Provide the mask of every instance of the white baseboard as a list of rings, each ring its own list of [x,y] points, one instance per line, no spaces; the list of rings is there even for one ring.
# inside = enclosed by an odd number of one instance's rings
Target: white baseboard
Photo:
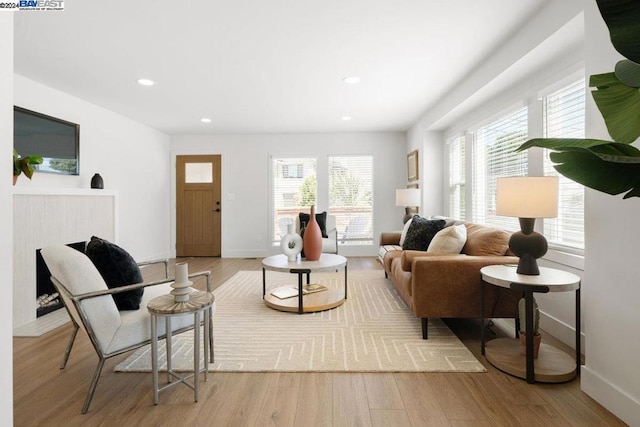
[[[627,424],[632,427],[640,427],[640,402],[639,402],[612,384],[590,369],[588,363],[581,370],[581,390],[602,405]]]

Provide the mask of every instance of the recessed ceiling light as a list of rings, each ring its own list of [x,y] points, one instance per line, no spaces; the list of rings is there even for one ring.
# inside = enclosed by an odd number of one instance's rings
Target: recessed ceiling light
[[[347,115],[343,116],[340,118],[344,121],[348,121],[352,120],[352,117],[350,116],[345,116]]]
[[[360,82],[360,78],[356,76],[348,76],[343,79],[343,82],[349,84],[356,84]]]
[[[146,86],[153,86],[155,82],[149,79],[141,78],[136,81],[141,85]]]
[[[211,119],[209,118],[204,117],[200,119],[201,122],[206,123],[211,123]]]

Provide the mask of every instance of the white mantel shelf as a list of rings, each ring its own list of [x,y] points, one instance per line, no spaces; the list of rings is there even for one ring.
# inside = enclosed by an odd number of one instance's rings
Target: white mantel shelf
[[[81,196],[117,196],[118,192],[116,190],[102,189],[72,188],[59,188],[37,187],[17,186],[13,188],[13,195],[68,195],[72,196],[76,195]]]

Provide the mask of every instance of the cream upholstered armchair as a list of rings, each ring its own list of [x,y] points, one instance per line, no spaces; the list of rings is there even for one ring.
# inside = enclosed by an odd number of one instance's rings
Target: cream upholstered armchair
[[[90,404],[106,359],[138,348],[151,342],[150,316],[146,308],[148,301],[156,297],[170,292],[173,279],[167,278],[156,282],[135,284],[109,289],[98,270],[87,256],[81,252],[64,245],[42,248],[41,253],[51,273],[54,285],[61,296],[73,323],[74,329],[64,355],[60,369],[65,369],[77,332],[81,328],[86,331],[99,358],[97,366],[82,409],[83,414],[87,412]],[[144,288],[140,308],[136,310],[119,311],[111,295]],[[193,316],[181,316],[173,319],[172,330],[174,334],[193,328]],[[189,274],[190,278],[205,276],[207,281],[207,290],[211,293],[210,271]],[[163,337],[165,333],[164,321],[158,325],[158,335]],[[213,339],[210,333],[210,355],[213,362]],[[168,276],[168,261],[160,261],[165,263],[165,276]],[[212,317],[214,308],[207,314]]]

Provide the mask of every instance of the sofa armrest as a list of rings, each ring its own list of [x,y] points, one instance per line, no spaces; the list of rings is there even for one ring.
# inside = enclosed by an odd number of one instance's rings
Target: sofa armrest
[[[389,245],[399,245],[400,240],[402,232],[382,232],[380,236],[380,246]]]

